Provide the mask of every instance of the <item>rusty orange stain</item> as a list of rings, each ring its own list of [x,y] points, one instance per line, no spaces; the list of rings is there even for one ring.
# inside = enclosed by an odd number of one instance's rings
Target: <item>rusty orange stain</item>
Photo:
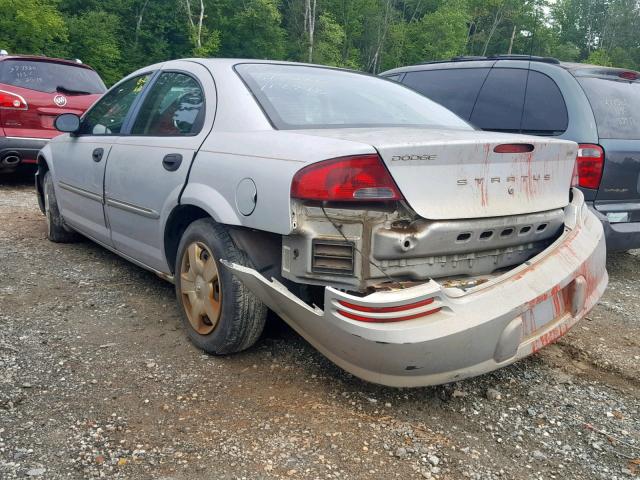
[[[573,324],[564,323],[555,327],[542,335],[533,342],[532,353],[536,353],[541,349],[550,344],[553,343],[568,332],[573,325]]]

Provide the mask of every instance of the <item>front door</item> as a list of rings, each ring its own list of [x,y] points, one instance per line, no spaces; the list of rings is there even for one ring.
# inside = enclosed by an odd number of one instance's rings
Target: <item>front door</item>
[[[51,144],[55,160],[54,168],[57,187],[56,192],[60,208],[65,220],[68,224],[82,233],[106,245],[111,245],[109,229],[105,219],[103,193],[105,168],[113,145],[117,139],[128,113],[136,98],[141,92],[151,74],[147,74],[127,80],[111,90],[88,111],[82,121],[79,132]]]
[[[113,245],[120,252],[143,264],[156,270],[166,272],[170,271],[163,253],[163,235],[161,218],[177,204],[180,193],[186,181],[192,160],[211,129],[216,106],[215,87],[211,75],[203,66],[190,61],[172,62],[171,69],[162,71],[149,86],[127,135],[120,136],[110,152],[105,181],[105,209],[110,226]]]

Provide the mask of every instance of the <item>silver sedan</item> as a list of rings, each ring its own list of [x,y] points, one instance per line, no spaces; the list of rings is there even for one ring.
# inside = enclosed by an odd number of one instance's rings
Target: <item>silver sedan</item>
[[[563,335],[596,304],[607,284],[602,226],[590,213],[579,190],[571,189],[576,155],[576,143],[536,137],[480,132],[443,107],[396,83],[356,72],[294,63],[222,59],[185,59],[149,66],[133,73],[111,88],[82,118],[68,113],[57,118],[56,127],[63,132],[39,153],[36,181],[39,202],[46,217],[50,241],[69,242],[80,234],[172,282],[184,314],[184,326],[193,343],[211,354],[235,353],[254,345],[261,333],[269,307],[326,356],[346,370],[368,381],[395,386],[416,386],[449,382],[496,369],[534,352]]]

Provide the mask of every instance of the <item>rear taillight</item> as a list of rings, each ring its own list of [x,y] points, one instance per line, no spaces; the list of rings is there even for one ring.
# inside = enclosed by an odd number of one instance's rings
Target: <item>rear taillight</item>
[[[375,154],[362,155],[336,158],[312,164],[300,170],[294,177],[291,188],[291,194],[292,198],[308,200],[349,202],[360,201],[389,201],[403,199],[401,194],[379,156]]]
[[[579,180],[578,185],[583,188],[598,189],[600,184],[604,165],[604,151],[601,146],[593,144],[580,144],[578,148],[577,161],[577,167]]]
[[[3,109],[24,110],[28,110],[28,105],[25,99],[21,96],[17,94],[3,90],[0,90],[0,108]]]

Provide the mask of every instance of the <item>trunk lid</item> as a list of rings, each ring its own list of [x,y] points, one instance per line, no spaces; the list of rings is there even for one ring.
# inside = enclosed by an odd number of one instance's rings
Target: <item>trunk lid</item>
[[[502,216],[544,211],[567,206],[577,149],[577,144],[567,141],[527,136],[463,130],[441,130],[421,128],[381,128],[377,129],[335,129],[303,131],[307,134],[369,144],[377,150],[409,205],[422,217],[435,220]],[[495,153],[495,147],[507,144],[526,144],[534,147],[530,153]]]

